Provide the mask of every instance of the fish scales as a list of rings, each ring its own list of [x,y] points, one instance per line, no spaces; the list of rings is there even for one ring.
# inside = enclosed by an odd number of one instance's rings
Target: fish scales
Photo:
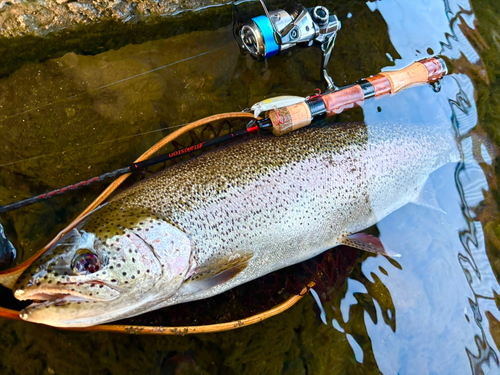
[[[161,267],[154,281],[143,281],[134,288],[130,278],[116,280],[110,285],[113,290],[127,289],[123,295],[106,301],[94,301],[96,312],[92,318],[71,320],[64,317],[64,324],[88,325],[117,319],[173,304],[209,297],[276,270],[312,257],[343,242],[347,236],[371,226],[387,215],[417,198],[429,174],[446,163],[460,160],[452,130],[436,126],[386,123],[367,126],[358,122],[300,130],[282,137],[260,136],[219,149],[176,165],[133,186],[93,213],[88,221],[82,225],[81,232],[95,234],[95,243],[103,246],[131,235],[139,249],[143,239],[154,255],[149,262],[153,267],[157,258]],[[58,325],[58,313],[48,297],[44,314],[28,311],[23,318]],[[18,298],[41,297],[36,285],[42,281],[28,278],[29,287],[20,283]],[[124,243],[128,250],[121,261],[135,272],[139,259],[130,260],[136,249]],[[106,249],[102,269],[113,266],[113,252]],[[40,260],[30,272],[37,275],[47,260]],[[115,306],[116,312],[99,311],[106,306]],[[118,307],[124,298],[128,299],[129,307]],[[101,283],[110,284],[100,273]],[[74,307],[73,315],[78,316],[78,309]],[[163,243],[171,238],[168,246]]]
[[[125,206],[145,208],[172,222],[187,233],[192,241],[194,257],[199,263],[210,262],[213,258],[230,256],[236,251],[260,253],[254,260],[255,264],[237,279],[216,287],[220,292],[275,270],[312,257],[331,247],[338,245],[346,235],[367,228],[417,196],[428,175],[440,166],[458,158],[454,140],[450,134],[428,126],[414,126],[410,133],[407,125],[383,124],[370,127],[370,134],[365,125],[353,123],[321,128],[310,128],[286,137],[262,136],[213,152],[163,171],[153,178],[136,185],[115,199]],[[205,291],[187,300],[202,298],[214,291]],[[184,299],[180,293],[176,299]]]

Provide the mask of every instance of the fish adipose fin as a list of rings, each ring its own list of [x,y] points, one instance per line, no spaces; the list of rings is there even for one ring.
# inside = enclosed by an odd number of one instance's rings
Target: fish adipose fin
[[[182,287],[183,291],[188,291],[191,293],[202,291],[207,289],[224,283],[230,280],[239,274],[247,267],[248,263],[252,256],[251,254],[235,253],[229,257],[220,259],[210,263],[202,267],[197,267],[185,281]]]
[[[386,251],[381,242],[379,238],[373,236],[365,233],[357,233],[348,236],[341,242],[350,247],[369,252],[382,255],[388,257],[399,257],[402,255]]]

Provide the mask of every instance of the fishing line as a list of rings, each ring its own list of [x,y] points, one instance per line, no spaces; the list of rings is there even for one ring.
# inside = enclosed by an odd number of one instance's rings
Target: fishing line
[[[82,146],[66,150],[48,154],[38,156],[0,164],[0,168],[3,167],[34,160],[52,156],[59,155],[65,155],[68,151],[68,153],[79,150],[95,146],[103,145],[104,144],[136,137],[150,134],[166,130],[178,128],[183,127],[189,123],[184,123],[179,125],[175,125],[158,129],[122,137],[110,140],[100,142]]]
[[[100,90],[129,80],[135,78],[163,69],[209,54],[225,47],[229,44],[227,42],[226,44],[211,50],[168,64],[116,81],[82,93],[70,96],[66,98],[34,108],[0,119],[0,122],[24,114],[40,109],[85,95],[86,94]],[[118,138],[93,144],[62,151],[19,160],[0,164],[0,167],[10,166],[15,164],[39,159],[56,155],[65,154],[66,152],[70,152],[90,147],[130,138],[149,134],[160,131],[182,127],[188,123],[183,123],[185,124],[176,125],[155,130]]]
[[[51,106],[55,104],[66,102],[67,100],[74,99],[83,95],[103,89],[129,80],[135,78],[163,69],[203,56],[209,54],[225,47],[230,43],[226,43],[226,44],[211,50],[173,62],[153,69],[148,71],[144,72],[122,79],[99,87],[94,89],[91,89],[82,93],[76,94],[63,99],[46,104],[27,110],[18,113],[13,115],[7,116],[1,119],[0,118],[0,122],[4,121],[8,119],[22,115],[37,110]]]
[[[218,145],[253,134],[258,133],[261,128],[255,120],[252,114],[245,114],[253,119],[245,129],[240,130],[215,138],[207,140],[192,146],[188,147],[166,154],[134,163],[128,166],[104,173],[98,176],[69,185],[58,189],[13,203],[0,206],[0,213],[8,212],[12,210],[22,208],[70,191],[85,187],[96,182],[103,181],[110,178],[114,178],[131,173],[136,171],[145,169],[153,165],[168,161],[196,151]]]

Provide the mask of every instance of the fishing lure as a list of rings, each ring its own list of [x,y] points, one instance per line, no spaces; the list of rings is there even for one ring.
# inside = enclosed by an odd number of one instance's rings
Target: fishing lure
[[[297,96],[293,96],[285,95],[286,96],[281,96],[270,98],[264,100],[254,104],[251,108],[256,118],[262,113],[275,109],[289,106],[304,102],[307,98]]]

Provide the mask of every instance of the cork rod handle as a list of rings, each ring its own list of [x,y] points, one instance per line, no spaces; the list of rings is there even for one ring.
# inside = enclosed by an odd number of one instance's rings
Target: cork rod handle
[[[396,93],[409,87],[414,85],[425,84],[428,82],[428,78],[429,74],[425,65],[419,62],[416,62],[403,69],[397,71],[387,72],[380,73],[380,75],[385,77],[389,79],[391,86],[391,92]]]
[[[440,58],[429,58],[414,63],[405,68],[395,71],[383,72],[373,77],[365,79],[373,85],[375,92],[375,97],[389,93],[396,93],[414,85],[424,84],[435,81],[441,78],[446,74],[446,65]]]

